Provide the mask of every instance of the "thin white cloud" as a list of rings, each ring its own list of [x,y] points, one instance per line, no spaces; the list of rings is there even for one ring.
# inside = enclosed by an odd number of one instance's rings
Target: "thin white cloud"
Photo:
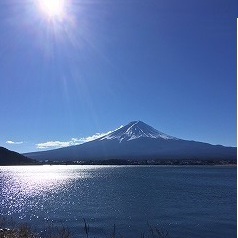
[[[23,142],[16,142],[9,140],[5,142],[8,144],[12,144],[16,145],[23,144]]]
[[[50,141],[36,144],[37,149],[53,149],[65,147],[82,144],[86,142],[92,141],[99,138],[104,136],[112,132],[113,131],[108,131],[110,132],[102,133],[97,133],[91,136],[79,138],[71,138],[71,140],[67,141]],[[119,130],[122,126],[118,128]]]
[[[40,143],[36,144],[37,148],[40,149],[56,148],[58,148],[70,146],[70,140],[69,142],[55,141],[47,141],[49,142]]]

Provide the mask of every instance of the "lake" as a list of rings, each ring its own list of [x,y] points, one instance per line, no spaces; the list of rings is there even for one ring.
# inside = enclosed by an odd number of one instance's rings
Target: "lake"
[[[15,221],[27,222],[41,231],[49,223],[53,222],[54,226],[63,225],[69,228],[76,237],[83,237],[83,218],[89,223],[91,237],[108,237],[112,234],[114,223],[116,226],[116,233],[129,238],[141,237],[141,232],[148,232],[148,225],[169,231],[169,237],[176,238],[183,237],[190,238],[213,238],[236,237],[237,218],[236,185],[237,172],[236,167],[228,166],[107,166],[88,166],[84,165],[66,166],[59,165],[57,166],[24,166],[0,167],[0,213],[6,217],[12,217]]]

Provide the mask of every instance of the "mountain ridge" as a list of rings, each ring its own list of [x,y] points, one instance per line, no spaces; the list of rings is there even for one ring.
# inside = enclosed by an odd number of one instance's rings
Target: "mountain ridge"
[[[0,165],[22,165],[29,164],[33,164],[37,161],[35,161],[29,158],[14,151],[9,150],[3,147],[0,147]]]
[[[236,147],[227,147],[220,145],[213,145],[203,142],[185,140],[170,136],[157,130],[143,122],[139,121],[134,121],[127,124],[127,125],[115,130],[108,134],[89,142],[77,145],[51,150],[23,154],[28,157],[39,160],[60,161],[76,161],[95,160],[118,159],[125,159],[129,160],[134,159],[193,159],[191,160],[199,159],[203,160],[208,159],[220,160],[225,159],[236,159]]]
[[[119,141],[120,142],[127,141],[140,138],[141,137],[156,138],[156,139],[160,138],[165,139],[177,139],[177,138],[170,136],[164,133],[157,130],[152,127],[141,121],[133,121],[131,122],[125,126],[114,131],[106,135],[101,138],[99,138],[100,140],[109,139],[118,139]]]

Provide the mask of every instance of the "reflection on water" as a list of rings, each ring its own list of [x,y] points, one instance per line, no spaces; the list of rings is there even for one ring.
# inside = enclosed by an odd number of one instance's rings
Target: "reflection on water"
[[[198,238],[202,237],[213,238],[236,237],[236,167],[172,167],[150,166],[77,166],[22,166],[0,167],[0,214],[8,215],[16,219],[20,219],[40,228],[45,223],[52,221],[59,226],[63,224],[77,234],[84,218],[88,221],[95,237],[110,237],[105,235],[106,230],[111,232],[113,225],[117,224],[117,231],[125,237],[140,237],[140,233],[148,229],[146,223],[169,229],[172,238],[187,237]]]
[[[6,186],[3,192],[10,193],[8,192],[19,193],[24,193],[25,196],[33,196],[46,191],[51,190],[56,190],[60,188],[75,179],[84,179],[90,177],[90,173],[87,168],[82,168],[81,173],[74,174],[72,170],[67,167],[53,166],[29,166],[31,167],[23,166],[6,168],[4,172],[4,168],[3,168],[0,175],[4,173],[4,177],[0,178],[6,180],[5,184]]]
[[[92,167],[88,166],[77,166],[77,170],[75,170],[75,166],[22,166],[0,167],[1,195],[1,214],[11,215],[15,213],[19,213],[20,214],[19,218],[23,218],[26,207],[33,211],[35,209],[43,208],[43,204],[39,201],[44,201],[48,200],[53,197],[57,198],[57,193],[60,191],[65,191],[69,189],[74,183],[76,181],[82,180],[83,181],[92,177],[94,172],[103,167],[97,166]],[[38,217],[38,215],[34,215],[32,216]]]

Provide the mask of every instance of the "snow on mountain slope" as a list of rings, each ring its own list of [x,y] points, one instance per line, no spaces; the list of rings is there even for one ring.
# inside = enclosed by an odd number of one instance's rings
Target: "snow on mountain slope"
[[[150,138],[158,139],[171,140],[178,140],[177,138],[170,136],[159,131],[141,121],[133,121],[127,125],[112,132],[100,138],[99,140],[118,140],[121,144],[121,142],[128,141],[136,139],[143,137]]]

